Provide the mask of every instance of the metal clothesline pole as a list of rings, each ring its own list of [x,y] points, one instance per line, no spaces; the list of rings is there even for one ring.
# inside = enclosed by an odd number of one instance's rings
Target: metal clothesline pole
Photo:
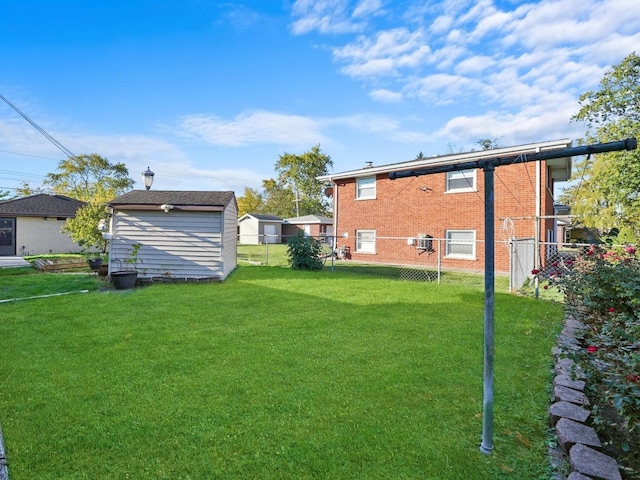
[[[404,171],[392,172],[388,175],[391,180],[416,176],[472,169],[480,169],[484,170],[485,190],[485,270],[484,325],[483,430],[480,451],[485,454],[490,454],[493,449],[494,366],[494,282],[495,278],[494,257],[495,238],[494,229],[494,171],[497,166],[590,154],[624,150],[636,150],[638,141],[634,138],[628,138],[621,141],[566,148],[536,153],[505,157],[497,157]]]

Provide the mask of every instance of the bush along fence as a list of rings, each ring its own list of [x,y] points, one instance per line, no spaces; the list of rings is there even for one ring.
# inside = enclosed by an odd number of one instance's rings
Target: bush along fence
[[[555,427],[559,445],[567,455],[573,472],[569,479],[589,478],[600,479],[640,479],[640,262],[634,246],[611,247],[603,245],[587,247],[569,263],[555,269],[549,284],[564,293],[567,307],[567,318],[564,329],[560,336],[553,393],[554,401],[550,410],[552,423]]]

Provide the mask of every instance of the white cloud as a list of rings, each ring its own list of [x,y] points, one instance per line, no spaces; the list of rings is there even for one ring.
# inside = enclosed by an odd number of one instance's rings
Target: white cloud
[[[345,61],[350,64],[342,70],[346,75],[362,77],[397,74],[400,69],[418,67],[430,53],[430,48],[426,43],[421,31],[410,32],[407,28],[399,28],[380,32],[373,39],[363,36],[359,37],[356,42],[333,50],[334,58],[339,61]]]
[[[354,22],[348,11],[348,2],[344,0],[296,0],[292,8],[292,13],[295,19],[291,26],[292,32],[297,35],[305,34],[315,30],[323,34],[356,32],[362,30],[364,24],[360,22]],[[361,8],[362,14],[367,7],[366,5]]]
[[[366,17],[372,15],[379,15],[384,12],[382,12],[382,4],[381,0],[361,0],[354,9],[352,16],[354,18]]]
[[[193,115],[182,118],[180,124],[178,134],[188,137],[198,138],[210,144],[225,146],[239,146],[258,143],[266,144],[305,145],[324,142],[325,138],[321,131],[319,123],[311,118],[297,115],[289,115],[259,110],[242,114],[232,119],[224,119],[211,115]]]
[[[403,97],[402,93],[389,90],[385,89],[378,89],[370,92],[369,96],[373,99],[380,102],[385,103],[396,103],[402,101],[404,97]]]

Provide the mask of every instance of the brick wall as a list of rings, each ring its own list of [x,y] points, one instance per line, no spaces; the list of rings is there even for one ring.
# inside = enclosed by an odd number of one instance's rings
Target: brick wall
[[[417,257],[416,248],[407,244],[407,238],[427,234],[437,239],[446,237],[447,230],[475,230],[477,243],[475,260],[442,258],[442,268],[480,271],[484,270],[484,171],[476,170],[477,191],[461,193],[445,193],[446,174],[437,174],[391,180],[386,173],[376,176],[376,199],[356,200],[356,179],[336,180],[337,190],[334,194],[334,210],[337,214],[337,224],[335,234],[338,238],[338,246],[348,246],[354,260],[387,263],[411,264]],[[507,240],[510,234],[520,238],[534,237],[535,232],[536,162],[497,167],[494,173],[495,241]],[[553,215],[552,185],[543,161],[541,165],[541,215]],[[376,252],[372,254],[356,253],[356,229],[376,230]],[[495,245],[496,272],[509,272],[509,249]],[[541,240],[545,241],[545,231],[553,229],[553,220],[545,220],[541,228]]]

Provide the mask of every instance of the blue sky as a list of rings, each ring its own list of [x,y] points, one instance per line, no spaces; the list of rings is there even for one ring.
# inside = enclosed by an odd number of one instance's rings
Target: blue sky
[[[625,0],[545,0],[534,2],[478,0],[417,1],[405,0],[258,0],[229,2],[209,0],[19,0],[0,3],[0,92],[74,154],[98,153],[112,162],[124,162],[136,181],[148,166],[156,173],[154,189],[205,190],[233,190],[240,196],[246,186],[259,189],[262,180],[274,177],[274,165],[282,153],[303,153],[316,144],[333,159],[335,172],[363,167],[366,160],[378,165],[411,160],[421,151],[427,156],[477,148],[476,140],[490,137],[505,146],[563,138],[578,139],[584,132],[584,125],[569,122],[579,108],[579,94],[596,87],[606,70],[640,47],[640,2]],[[14,189],[24,181],[39,187],[47,172],[53,172],[64,154],[0,100],[0,189]]]

